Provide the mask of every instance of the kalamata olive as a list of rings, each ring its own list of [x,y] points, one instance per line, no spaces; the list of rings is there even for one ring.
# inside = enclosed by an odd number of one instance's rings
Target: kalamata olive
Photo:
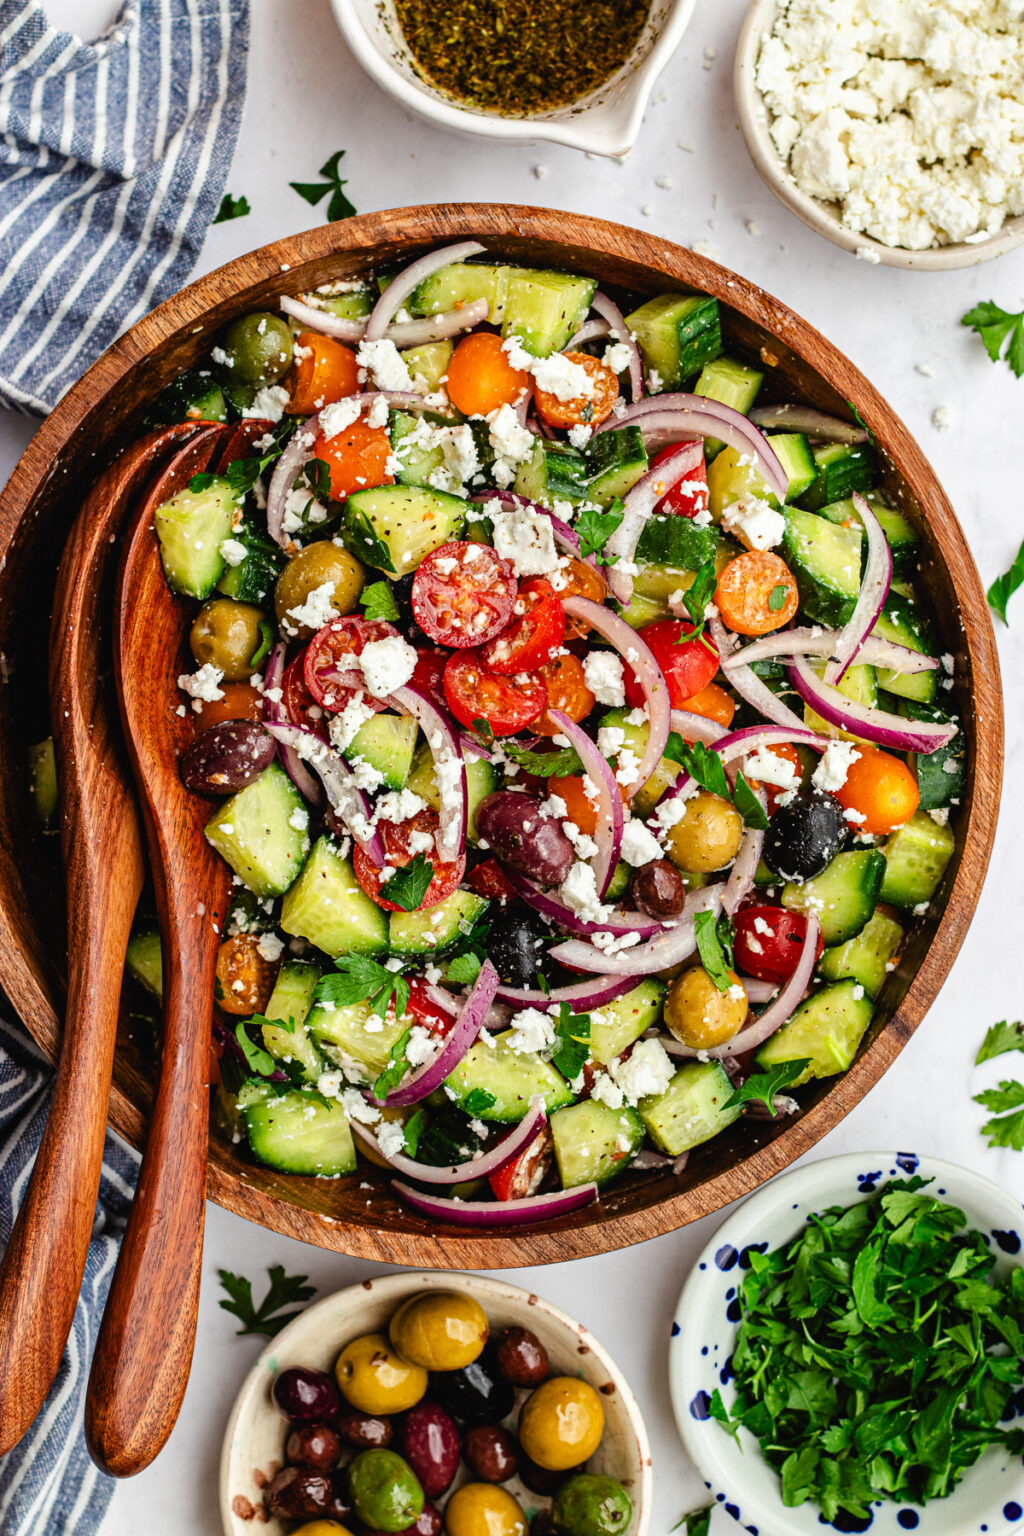
[[[339,1414],[337,1421],[338,1433],[344,1441],[361,1449],[374,1448],[384,1448],[391,1444],[393,1433],[393,1426],[388,1418],[368,1414],[352,1409],[346,1409]]]
[[[542,1497],[552,1496],[568,1475],[561,1471],[556,1471],[541,1467],[520,1449],[519,1478],[527,1489]]]
[[[429,1387],[430,1395],[456,1418],[470,1424],[495,1423],[505,1418],[514,1407],[515,1391],[511,1383],[502,1376],[498,1368],[493,1344],[489,1343],[476,1361],[458,1371],[431,1374]]]
[[[180,776],[186,787],[196,793],[216,796],[229,795],[245,787],[270,765],[276,755],[276,742],[261,724],[247,720],[231,720],[212,726],[189,745],[182,754],[179,763]]]
[[[346,1525],[352,1512],[352,1507],[347,1488],[347,1470],[340,1469],[333,1472],[331,1476],[332,1484],[332,1496],[326,1512],[328,1518]]]
[[[548,1507],[536,1510],[530,1521],[530,1536],[556,1536],[557,1528],[551,1511]]]
[[[770,820],[763,847],[763,857],[769,868],[782,879],[802,881],[818,876],[838,853],[846,828],[842,809],[833,797],[812,786],[798,794],[786,805],[780,805]]]
[[[286,1458],[290,1464],[327,1473],[337,1465],[341,1452],[341,1441],[335,1430],[328,1425],[297,1426],[289,1435],[286,1444]]]
[[[273,1383],[272,1396],[277,1409],[294,1424],[314,1424],[334,1420],[340,1408],[341,1400],[336,1383],[331,1377],[322,1372],[302,1367],[293,1367],[280,1372]]]
[[[445,1492],[452,1483],[459,1464],[461,1445],[460,1434],[450,1414],[436,1403],[425,1400],[409,1411],[402,1430],[401,1444],[403,1453],[419,1480],[428,1498],[436,1498]]]
[[[634,869],[630,881],[630,889],[634,906],[649,915],[658,918],[676,917],[682,912],[686,898],[686,888],[679,870],[668,859],[655,859]]]
[[[470,1468],[480,1480],[490,1483],[503,1483],[513,1477],[518,1469],[519,1451],[515,1437],[507,1430],[500,1426],[475,1426],[468,1430],[464,1444],[464,1457]]]
[[[536,916],[524,907],[510,905],[501,915],[500,922],[491,924],[491,934],[488,941],[488,956],[504,985],[518,987],[535,987],[538,970],[543,970],[546,951],[551,935]]]
[[[414,1524],[395,1534],[395,1536],[437,1536],[443,1525],[443,1518],[441,1514],[433,1504],[425,1502],[422,1512]],[[366,1533],[366,1536],[387,1536],[387,1533],[372,1531]]]
[[[520,1327],[507,1327],[496,1339],[496,1356],[498,1367],[504,1377],[516,1386],[532,1388],[541,1384],[549,1374],[549,1361],[547,1351],[537,1336],[530,1330]]]
[[[307,1519],[326,1514],[334,1496],[334,1489],[331,1479],[325,1474],[289,1465],[278,1472],[265,1490],[265,1501],[270,1514],[281,1519]]]
[[[559,885],[567,878],[575,857],[573,847],[558,821],[551,816],[541,816],[540,803],[531,796],[508,790],[499,790],[486,797],[477,808],[476,819],[478,835],[514,869],[544,885]]]

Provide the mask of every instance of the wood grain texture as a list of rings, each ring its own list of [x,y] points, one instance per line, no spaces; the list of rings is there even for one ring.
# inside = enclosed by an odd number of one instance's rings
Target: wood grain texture
[[[981,584],[954,512],[918,444],[866,378],[819,333],[764,290],[688,250],[622,226],[569,214],[521,207],[436,205],[367,215],[311,230],[251,253],[193,284],[126,333],[64,399],[25,452],[0,507],[0,551],[9,561],[0,576],[0,650],[32,656],[13,628],[27,579],[42,591],[66,522],[69,485],[86,483],[135,429],[147,402],[178,370],[197,361],[218,329],[238,314],[328,280],[354,276],[375,264],[405,262],[442,243],[477,237],[505,259],[596,274],[605,283],[643,294],[685,287],[709,292],[721,299],[726,348],[766,369],[765,400],[802,398],[833,412],[852,399],[877,437],[885,486],[923,536],[923,583],[937,616],[943,647],[956,658],[954,699],[963,719],[971,763],[968,793],[956,826],[956,851],[930,915],[918,923],[880,998],[879,1016],[850,1073],[802,1091],[803,1112],[785,1124],[739,1124],[692,1156],[684,1176],[628,1175],[585,1212],[510,1236],[439,1227],[404,1209],[388,1195],[385,1175],[367,1165],[356,1180],[322,1183],[260,1169],[216,1132],[211,1147],[209,1195],[237,1213],[305,1241],[384,1262],[444,1267],[515,1267],[597,1253],[653,1237],[724,1206],[783,1169],[837,1123],[883,1073],[928,1011],[961,945],[977,901],[994,837],[1002,769],[1002,707],[995,642]],[[0,976],[42,1048],[54,1052],[61,957],[46,905],[28,883],[25,858],[31,849],[15,755],[0,770],[0,850],[0,895]],[[112,1122],[139,1145],[151,1094],[146,1055],[129,1040],[119,1045],[111,1107]],[[10,740],[31,740],[32,710],[20,694],[0,691],[0,727]],[[372,1204],[356,1186],[364,1180],[376,1186]]]
[[[189,1375],[197,1317],[206,1191],[208,1096],[214,969],[229,885],[229,871],[202,836],[209,806],[183,788],[177,758],[193,737],[192,715],[178,716],[176,677],[193,666],[186,640],[195,605],[171,594],[163,573],[152,517],[158,505],[186,487],[193,475],[212,466],[224,429],[204,430],[176,454],[137,511],[122,552],[115,603],[115,673],[123,727],[139,795],[154,886],[163,957],[163,1035],[159,1079],[139,1179],[95,1347],[85,1407],[86,1438],[94,1461],[116,1477],[140,1472],[161,1449],[176,1420]]]

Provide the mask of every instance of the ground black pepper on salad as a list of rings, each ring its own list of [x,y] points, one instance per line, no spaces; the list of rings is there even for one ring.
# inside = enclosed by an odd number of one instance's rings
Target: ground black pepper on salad
[[[619,303],[586,275],[512,268],[471,241],[425,256],[403,271],[331,284],[234,321],[204,363],[164,391],[154,418],[254,422],[252,455],[190,483],[154,519],[169,585],[198,603],[177,710],[194,714],[196,738],[180,760],[185,784],[212,801],[206,836],[235,873],[214,1004],[220,1122],[264,1164],[297,1174],[354,1175],[359,1154],[394,1171],[393,1191],[418,1211],[477,1225],[528,1222],[591,1202],[611,1179],[673,1169],[743,1116],[792,1114],[800,1084],[844,1071],[854,1059],[910,925],[927,910],[949,862],[966,771],[963,735],[950,711],[953,657],[942,656],[917,580],[918,532],[877,488],[875,451],[864,428],[793,403],[758,405],[762,369],[724,350],[717,300],[687,292]],[[160,991],[159,937],[141,924],[128,951],[134,977]]]

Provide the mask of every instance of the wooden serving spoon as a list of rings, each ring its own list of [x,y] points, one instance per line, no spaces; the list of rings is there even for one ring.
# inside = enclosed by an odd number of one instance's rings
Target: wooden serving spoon
[[[195,668],[186,643],[194,605],[169,591],[152,522],[156,507],[217,458],[218,468],[245,451],[269,424],[247,421],[216,445],[186,449],[134,517],[122,555],[115,606],[115,672],[122,723],[140,799],[155,890],[163,959],[163,1046],[160,1076],[139,1180],[95,1348],[85,1407],[86,1436],[93,1459],[107,1472],[122,1477],[138,1473],[160,1452],[176,1421],[189,1377],[197,1319],[206,1193],[209,1069],[215,962],[230,889],[230,872],[202,835],[211,808],[181,784],[177,759],[193,738],[193,715],[178,715],[177,676]]]
[[[104,679],[102,619],[108,608],[118,534],[133,501],[175,448],[212,430],[186,422],[148,435],[123,453],[94,485],[75,520],[59,568],[50,643],[50,697],[60,791],[62,847],[67,893],[68,986],[63,1033],[50,1110],[33,1168],[0,1268],[0,1456],[16,1445],[36,1418],[55,1377],[72,1326],[92,1232],[103,1152],[124,953],[144,874],[141,835],[108,679]]]

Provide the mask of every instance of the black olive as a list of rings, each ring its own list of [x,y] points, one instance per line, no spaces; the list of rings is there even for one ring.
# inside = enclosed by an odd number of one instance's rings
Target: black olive
[[[846,828],[841,807],[833,797],[812,786],[796,795],[788,804],[779,806],[772,817],[765,837],[763,857],[769,868],[782,879],[802,881],[816,877],[831,863],[842,843]]]
[[[543,970],[547,942],[550,938],[550,931],[526,908],[509,906],[493,914],[487,948],[488,957],[496,969],[502,984],[519,988],[536,987],[538,970]]]
[[[428,1395],[440,1404],[455,1418],[469,1424],[496,1424],[511,1412],[515,1402],[515,1388],[501,1373],[498,1367],[494,1342],[487,1344],[480,1356],[469,1365],[459,1370],[433,1373],[429,1377]]]
[[[412,584],[415,572],[388,581],[389,588],[398,611],[398,618],[394,623],[400,633],[415,644],[422,645],[426,642],[423,632],[414,619],[411,601]]]

